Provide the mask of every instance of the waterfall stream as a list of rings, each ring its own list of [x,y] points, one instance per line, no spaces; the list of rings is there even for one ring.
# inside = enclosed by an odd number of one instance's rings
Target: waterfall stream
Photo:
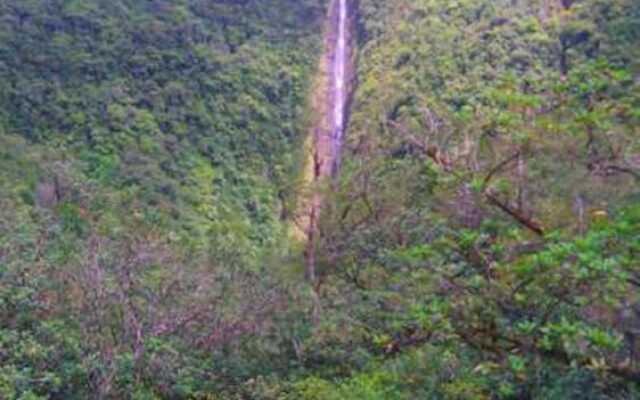
[[[324,55],[321,64],[321,84],[315,92],[317,110],[322,111],[313,127],[313,149],[309,176],[313,185],[323,185],[330,178],[337,178],[339,174],[342,147],[346,126],[348,100],[351,88],[351,74],[353,69],[350,44],[351,17],[349,13],[350,0],[332,0],[329,12],[329,25],[326,31]],[[311,282],[316,282],[316,272],[315,267],[318,232],[318,220],[324,200],[321,186],[317,186],[310,197],[305,201],[303,217],[300,226],[307,242],[305,250],[306,272],[307,279]]]
[[[346,87],[345,83],[346,79],[347,41],[347,25],[348,13],[347,0],[338,0],[338,6],[339,8],[337,21],[337,43],[335,47],[335,52],[333,70],[333,82],[334,98],[332,136],[331,135],[333,164],[332,169],[332,175],[336,175],[339,167],[341,147],[344,133],[346,98]]]

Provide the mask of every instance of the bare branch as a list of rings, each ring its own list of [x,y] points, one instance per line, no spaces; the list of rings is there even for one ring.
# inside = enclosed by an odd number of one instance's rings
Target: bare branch
[[[536,221],[526,216],[520,211],[512,207],[508,204],[500,200],[493,194],[488,190],[484,192],[485,197],[489,200],[490,203],[496,206],[504,212],[514,218],[518,222],[522,225],[530,230],[540,236],[544,236],[544,231],[541,225]]]

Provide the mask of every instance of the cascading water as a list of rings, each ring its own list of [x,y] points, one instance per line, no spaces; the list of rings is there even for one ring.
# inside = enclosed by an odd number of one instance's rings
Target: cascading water
[[[340,156],[341,148],[344,132],[346,97],[346,87],[345,83],[346,79],[347,41],[347,31],[348,11],[347,0],[338,0],[339,4],[337,33],[337,43],[335,47],[335,53],[333,70],[334,92],[334,104],[332,134],[332,153],[333,160],[332,175],[336,175],[340,162]]]
[[[322,84],[316,93],[318,109],[322,112],[313,128],[313,159],[311,164],[313,168],[312,176],[314,184],[325,184],[328,178],[337,178],[340,167],[340,159],[342,144],[344,138],[351,72],[353,69],[350,45],[350,32],[351,28],[349,10],[351,0],[331,0],[331,8],[329,12],[329,24],[325,39],[325,50],[321,66]],[[306,271],[307,279],[311,282],[316,282],[315,262],[318,233],[318,220],[324,200],[322,190],[315,190],[304,206],[306,210],[301,224],[307,243],[305,250]],[[318,310],[319,305],[313,309]],[[317,291],[319,286],[314,287]]]

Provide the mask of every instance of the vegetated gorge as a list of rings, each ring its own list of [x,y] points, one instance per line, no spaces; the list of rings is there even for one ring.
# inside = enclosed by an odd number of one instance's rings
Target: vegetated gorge
[[[0,399],[372,399],[639,399],[640,391],[640,4],[631,0],[0,0]]]

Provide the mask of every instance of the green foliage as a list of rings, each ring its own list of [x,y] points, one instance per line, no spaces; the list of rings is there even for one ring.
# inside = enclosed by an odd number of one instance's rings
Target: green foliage
[[[262,247],[280,232],[278,192],[296,175],[294,169],[303,137],[300,121],[319,43],[323,1],[253,1],[240,3],[198,0],[141,4],[124,1],[56,1],[44,4],[7,0],[0,2],[3,19],[0,46],[0,103],[5,130],[59,150],[73,163],[85,162],[86,176],[115,191],[138,192],[143,213],[158,211],[169,224],[176,218],[189,222],[171,228],[200,247],[208,246],[211,237],[226,236],[247,255],[242,263],[257,263],[255,247]],[[221,215],[228,210],[249,225],[240,230],[213,227],[188,201],[191,190],[224,193],[209,204]],[[190,164],[197,157],[219,172],[215,178],[191,187]],[[237,242],[249,235],[247,243]]]
[[[303,381],[300,398],[307,394],[304,384],[329,398],[352,398],[344,393],[366,391],[360,398],[512,399],[527,398],[632,398],[638,394],[637,315],[638,235],[637,179],[638,133],[634,110],[638,105],[638,47],[630,45],[629,36],[638,40],[638,12],[632,1],[603,1],[545,2],[402,0],[393,1],[361,0],[359,85],[355,93],[347,142],[352,151],[344,159],[340,190],[331,197],[329,210],[323,210],[321,244],[325,320],[310,358],[332,361],[313,377]],[[401,165],[401,179],[391,171]]]
[[[275,314],[285,322],[291,313],[275,311],[287,292],[276,285],[268,260],[276,243],[282,244],[289,223],[279,216],[301,158],[305,129],[301,118],[318,57],[325,3],[319,0],[291,1],[79,1],[57,0],[50,2],[0,0],[0,341],[0,399],[64,399],[107,398],[120,399],[199,398],[211,393],[232,393],[235,386],[255,375],[279,369],[288,363],[288,349],[275,334]]]
[[[311,285],[294,276],[302,264],[287,236],[287,209],[302,158],[305,105],[322,41],[323,0],[168,0],[147,2],[127,0],[0,0],[0,399],[361,399],[629,399],[639,397],[640,210],[638,206],[640,94],[638,87],[640,11],[633,1],[359,0],[358,75],[339,180],[325,193],[315,251],[318,280]]]

